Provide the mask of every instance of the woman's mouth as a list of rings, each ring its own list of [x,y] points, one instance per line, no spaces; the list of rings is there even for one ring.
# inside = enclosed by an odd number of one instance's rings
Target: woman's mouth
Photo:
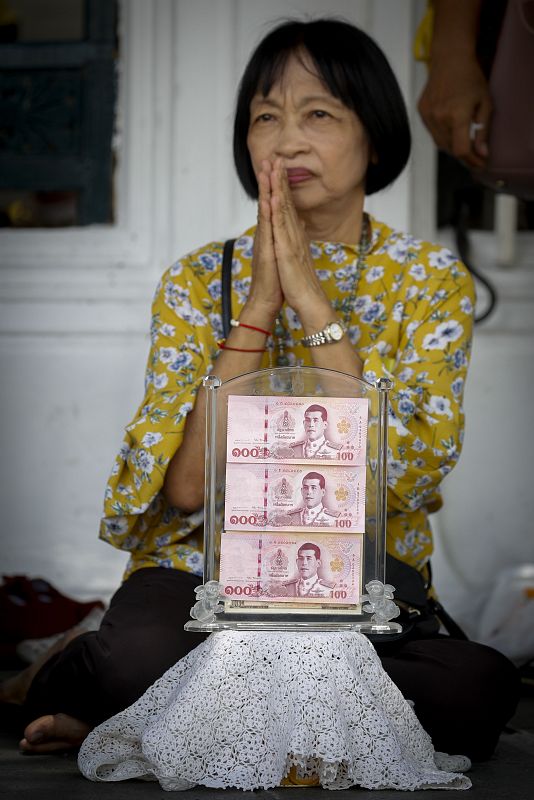
[[[314,176],[309,170],[302,168],[287,168],[287,176],[289,185],[292,186],[301,183],[310,179]]]

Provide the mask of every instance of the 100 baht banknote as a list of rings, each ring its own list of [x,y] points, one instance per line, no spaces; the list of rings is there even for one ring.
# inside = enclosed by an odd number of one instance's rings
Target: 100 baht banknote
[[[315,531],[335,532],[365,532],[365,488],[366,466],[344,467],[331,465],[309,466],[298,464],[252,464],[228,463],[226,467],[225,508],[224,530],[256,530],[260,529],[289,531],[309,528]]]
[[[249,396],[229,395],[228,401],[227,446],[227,460],[233,462],[284,461],[294,463],[304,463],[312,461],[336,462],[340,464],[359,465],[366,463],[368,400],[361,398],[318,398],[283,396]]]
[[[245,533],[241,532],[223,532],[221,539],[220,573],[221,595],[226,599],[261,600],[280,603],[340,604],[345,606],[360,603],[362,536],[357,534],[312,536],[308,532],[285,534],[266,532]]]
[[[224,606],[225,613],[236,615],[256,614],[277,615],[293,614],[300,615],[315,615],[322,616],[326,614],[331,618],[332,614],[347,616],[361,613],[361,604],[346,604],[334,605],[330,602],[326,601],[319,603],[308,601],[304,604],[297,597],[293,602],[285,601],[281,603],[271,600],[253,600],[225,599]]]

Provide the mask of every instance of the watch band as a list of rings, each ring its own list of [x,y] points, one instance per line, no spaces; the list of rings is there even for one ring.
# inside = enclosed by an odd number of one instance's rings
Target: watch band
[[[307,347],[313,347],[333,343],[340,341],[346,331],[345,325],[341,321],[337,320],[330,323],[323,329],[308,335],[301,339],[301,344]]]

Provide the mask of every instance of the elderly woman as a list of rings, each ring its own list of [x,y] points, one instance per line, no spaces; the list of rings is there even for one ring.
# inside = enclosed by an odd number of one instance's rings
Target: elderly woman
[[[234,242],[232,269],[232,306],[237,323],[221,343],[221,270],[224,242],[212,242],[176,262],[162,277],[153,306],[152,346],[148,362],[145,398],[128,431],[107,488],[101,538],[131,553],[124,583],[114,597],[99,631],[78,636],[43,664],[22,674],[11,688],[11,699],[23,703],[32,720],[21,743],[24,751],[43,752],[79,743],[91,727],[135,701],[154,680],[198,643],[199,637],[182,632],[202,569],[200,532],[203,505],[205,397],[200,381],[209,370],[223,380],[270,365],[310,364],[373,380],[383,375],[394,379],[390,433],[388,551],[424,573],[433,547],[428,515],[440,507],[439,484],[459,457],[463,431],[462,396],[469,356],[474,298],[472,281],[464,266],[447,250],[396,231],[364,213],[364,197],[390,185],[405,167],[411,145],[407,117],[399,86],[382,52],[365,33],[346,23],[327,19],[310,22],[287,22],[269,33],[252,55],[240,84],[235,119],[233,157],[244,190],[258,202],[257,224]],[[437,749],[488,758],[515,705],[517,687],[513,667],[502,655],[481,645],[437,635],[433,638],[392,642],[380,652],[384,668],[409,699]]]

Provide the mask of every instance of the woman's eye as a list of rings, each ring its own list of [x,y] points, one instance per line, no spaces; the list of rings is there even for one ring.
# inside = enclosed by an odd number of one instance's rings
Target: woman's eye
[[[264,113],[259,115],[256,117],[256,122],[269,122],[274,119],[273,115],[268,113]]]
[[[320,109],[317,109],[312,112],[312,116],[319,119],[324,119],[330,117],[329,113],[325,111]]]

